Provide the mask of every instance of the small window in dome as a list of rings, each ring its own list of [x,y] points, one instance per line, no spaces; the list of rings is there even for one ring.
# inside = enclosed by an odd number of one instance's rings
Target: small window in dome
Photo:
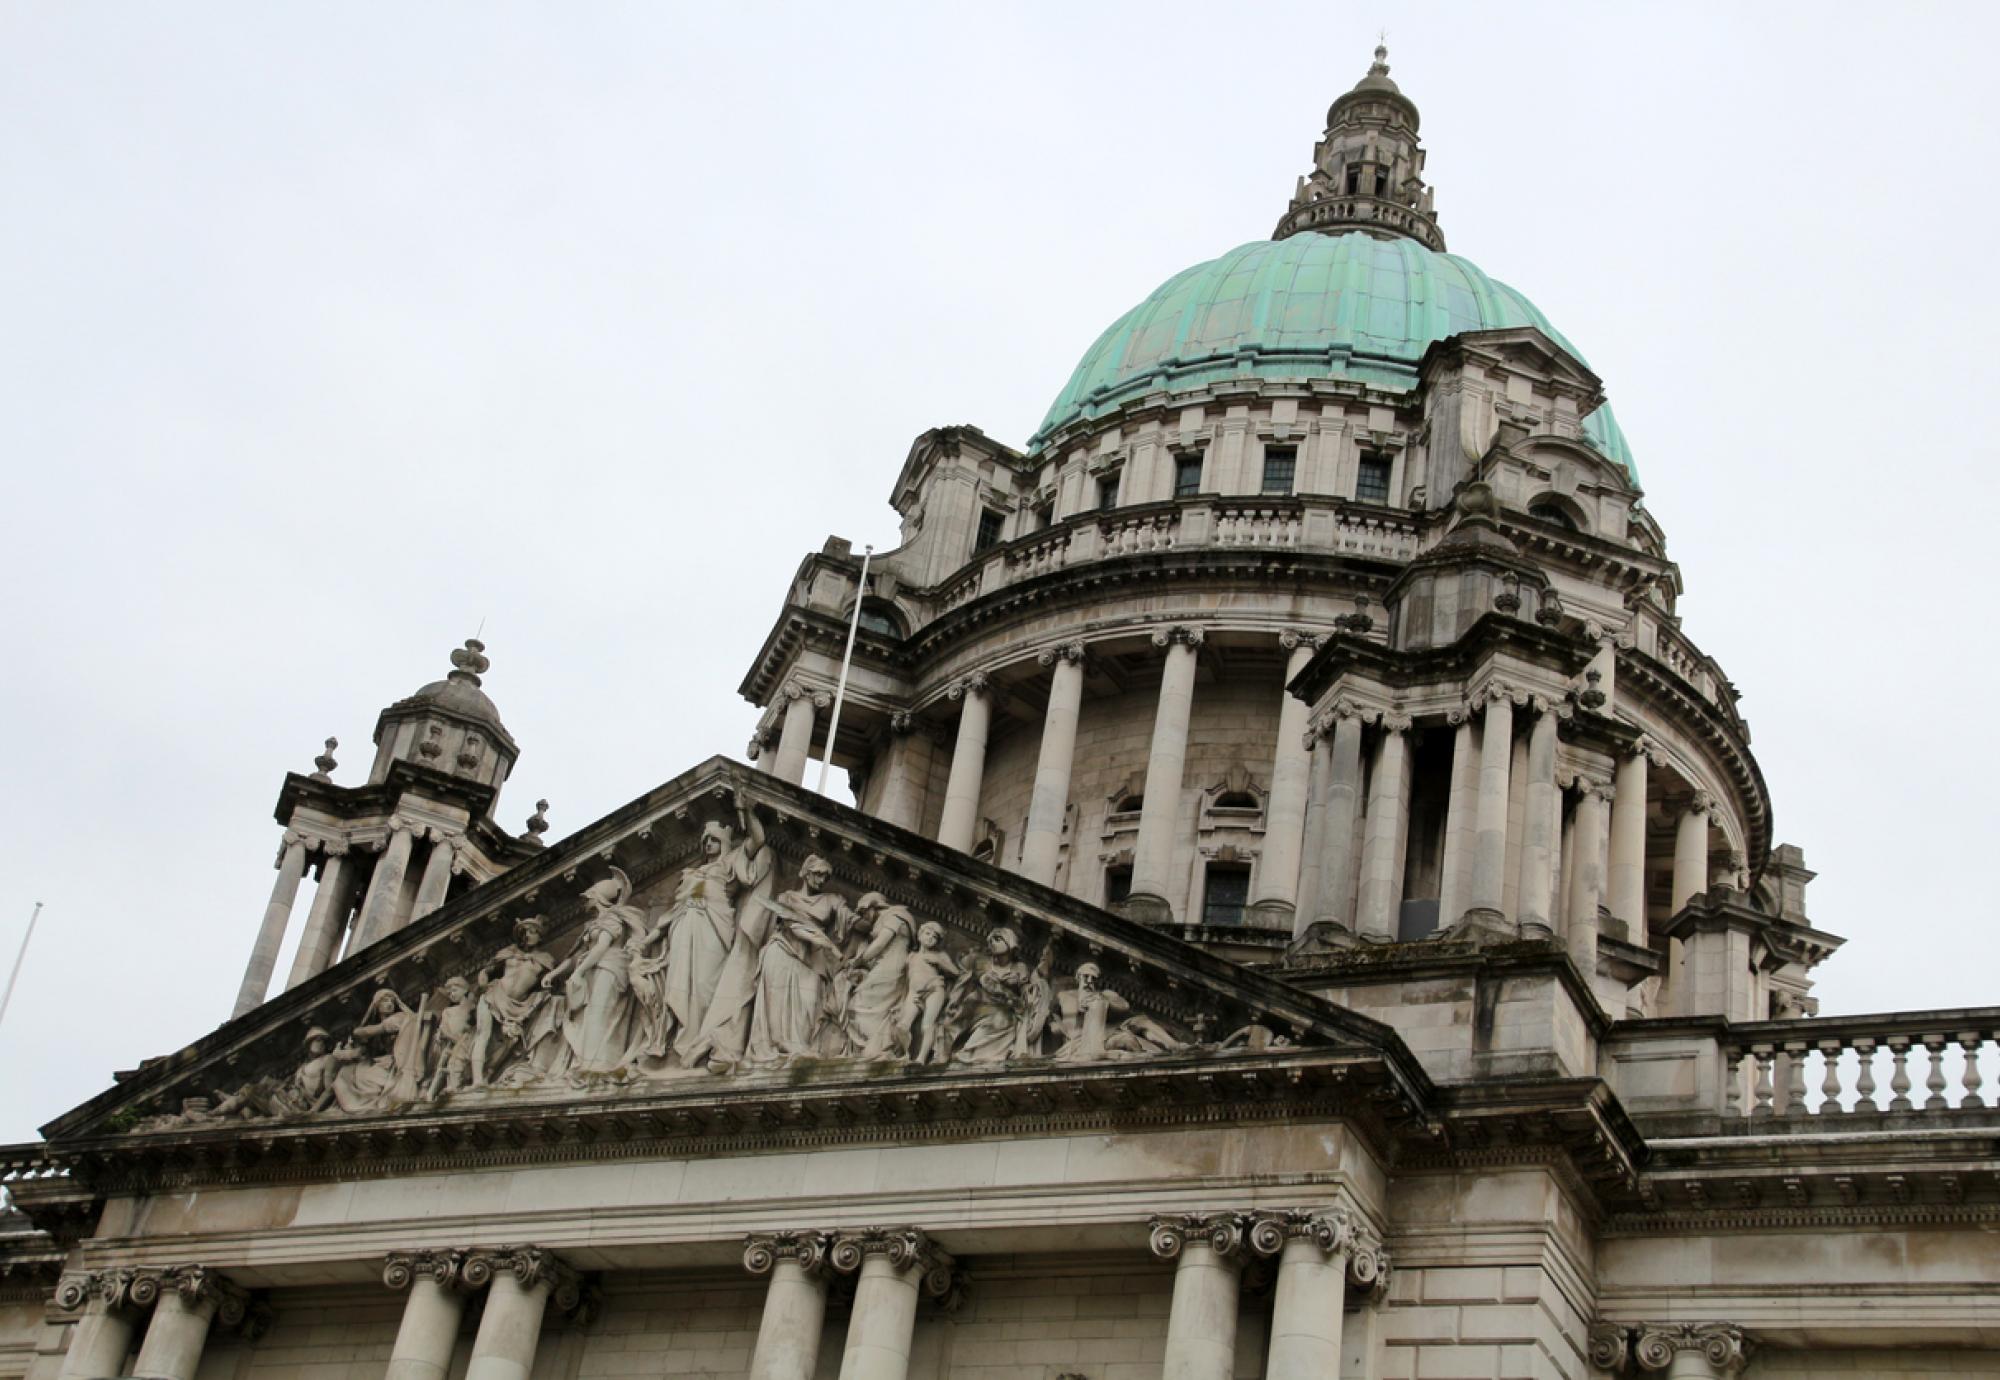
[[[1003,513],[990,509],[983,509],[980,514],[973,548],[976,555],[987,550],[999,543],[1004,519]]]
[[[1358,502],[1385,505],[1390,502],[1390,486],[1391,464],[1387,457],[1376,454],[1363,454],[1360,459],[1357,474],[1355,497]]]
[[[1545,501],[1530,505],[1529,516],[1573,532],[1581,530],[1574,519],[1560,504]]]
[[[1105,905],[1109,906],[1122,904],[1129,899],[1132,879],[1132,868],[1128,865],[1112,865],[1105,870]]]
[[[1100,478],[1097,482],[1097,509],[1108,510],[1117,506],[1119,496],[1120,476],[1115,471]]]
[[[1374,194],[1378,196],[1387,196],[1389,176],[1386,168],[1377,167],[1374,174]]]
[[[1265,494],[1289,494],[1293,492],[1296,470],[1296,449],[1289,447],[1268,447],[1264,449],[1263,471],[1261,492]]]
[[[901,639],[904,633],[896,617],[884,607],[871,602],[863,605],[859,613],[858,624],[861,628],[895,639]]]
[[[1200,492],[1203,467],[1203,454],[1180,454],[1175,457],[1174,497],[1179,498],[1193,497]]]
[[[1358,193],[1360,189],[1362,170],[1360,164],[1351,164],[1346,168],[1345,181],[1345,192],[1349,194]]]

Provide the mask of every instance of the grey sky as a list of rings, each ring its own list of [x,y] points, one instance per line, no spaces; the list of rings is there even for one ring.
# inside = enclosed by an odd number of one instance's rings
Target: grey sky
[[[927,426],[966,421],[1020,444],[1102,326],[1175,271],[1270,232],[1325,118],[1386,25],[1395,77],[1419,104],[1449,244],[1536,301],[1604,376],[1686,583],[1685,627],[1736,679],[1776,801],[1777,836],[1807,849],[1815,923],[1850,938],[1819,986],[1829,1013],[1995,1001],[1985,877],[2000,747],[1971,702],[1991,684],[1992,324],[1996,7],[1465,5],[684,6],[431,4],[95,6],[0,5],[0,537],[10,593],[0,604],[0,951],[9,962],[35,899],[49,904],[0,1042],[0,1139],[12,1139],[226,1017],[272,877],[277,786],[337,733],[344,782],[361,778],[376,710],[446,670],[445,652],[486,619],[491,692],[525,751],[500,812],[511,828],[546,794],[559,837],[714,752],[740,754],[754,715],[734,694],[799,559],[829,534],[894,545],[887,492],[911,439]]]

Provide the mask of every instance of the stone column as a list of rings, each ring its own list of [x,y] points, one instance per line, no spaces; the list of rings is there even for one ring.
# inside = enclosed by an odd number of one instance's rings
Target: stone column
[[[1386,1282],[1386,1256],[1374,1234],[1353,1221],[1346,1209],[1335,1208],[1319,1211],[1301,1210],[1251,1213],[1248,1239],[1251,1249],[1263,1256],[1279,1257],[1265,1380],[1324,1380],[1340,1375],[1344,1299],[1350,1284],[1363,1291],[1378,1291]]]
[[[1331,774],[1332,746],[1332,724],[1316,716],[1306,732],[1304,744],[1310,755],[1309,781],[1296,907],[1292,922],[1292,933],[1295,940],[1303,937],[1320,911],[1327,848],[1326,823]]]
[[[946,695],[961,705],[955,744],[949,770],[937,842],[968,854],[974,846],[991,714],[989,681],[986,674],[975,671],[952,686]]]
[[[744,1267],[753,1275],[770,1278],[747,1380],[811,1380],[815,1373],[825,1312],[828,1237],[822,1233],[753,1234],[745,1239]]]
[[[488,1284],[488,1294],[464,1380],[525,1380],[531,1372],[547,1303],[553,1293],[562,1309],[573,1308],[580,1299],[579,1277],[550,1252],[537,1247],[516,1247],[503,1250],[474,1252],[465,1261],[464,1278],[472,1287]]]
[[[1546,937],[1554,934],[1552,891],[1556,858],[1558,820],[1555,769],[1558,718],[1554,708],[1537,698],[1527,707],[1530,717],[1517,888],[1517,919],[1524,937]]]
[[[395,913],[399,909],[402,888],[414,841],[412,829],[405,821],[392,821],[392,830],[386,845],[376,863],[356,926],[356,934],[348,952],[354,953],[399,928]]]
[[[1674,854],[1670,914],[1678,914],[1694,896],[1707,892],[1709,875],[1708,818],[1714,803],[1706,792],[1697,790],[1692,800],[1678,817]]]
[[[1150,1244],[1155,1256],[1177,1262],[1166,1339],[1162,1380],[1231,1380],[1239,1303],[1240,1272],[1244,1245],[1242,1218],[1235,1213],[1152,1218]]]
[[[1281,687],[1280,719],[1267,799],[1263,854],[1256,875],[1256,889],[1250,905],[1273,928],[1295,928],[1312,759],[1306,736],[1309,710],[1305,702]],[[1284,681],[1287,687],[1313,657],[1320,639],[1309,634],[1289,630],[1280,635],[1280,644],[1289,651]]]
[[[162,1272],[140,1272],[131,1285],[131,1299],[138,1304],[152,1303],[153,1311],[132,1372],[136,1380],[193,1380],[200,1363],[211,1322],[219,1317],[229,1326],[243,1321],[248,1295],[216,1272],[202,1265],[177,1266]]]
[[[1076,642],[1042,652],[1038,658],[1041,664],[1052,668],[1048,701],[1022,848],[1020,872],[1030,880],[1053,886],[1058,864],[1062,831],[1067,809],[1083,683],[1084,644]]]
[[[304,839],[288,829],[278,867],[278,873],[231,1015],[239,1016],[263,1003],[282,946],[299,885],[307,865],[307,845]]]
[[[463,1252],[446,1250],[391,1254],[385,1259],[383,1280],[390,1289],[408,1289],[409,1295],[384,1380],[444,1380],[452,1359],[463,1315],[465,1296],[462,1288]]]
[[[324,970],[331,961],[351,908],[350,879],[345,846],[335,845],[340,851],[329,847],[321,865],[321,871],[305,930],[298,946],[286,985],[288,990]]]
[[[1467,890],[1468,914],[1478,912],[1481,920],[1498,925],[1504,925],[1505,870],[1512,750],[1513,703],[1508,688],[1495,684],[1487,686],[1483,708],[1478,792],[1476,805],[1471,876]]]
[[[924,732],[911,712],[898,710],[889,715],[886,776],[882,792],[877,802],[876,816],[887,823],[913,831],[920,827],[919,787],[912,757],[918,746],[917,734]]]
[[[1397,938],[1404,877],[1409,777],[1407,732],[1411,721],[1405,716],[1384,714],[1381,722],[1365,817],[1357,905],[1357,930],[1363,938],[1379,942],[1394,942]]]
[[[1440,891],[1439,928],[1455,924],[1468,905],[1472,856],[1474,848],[1479,781],[1478,740],[1469,709],[1453,712],[1455,727],[1450,783],[1448,792]]]
[[[1641,1326],[1633,1353],[1642,1371],[1663,1372],[1672,1380],[1725,1380],[1741,1373],[1749,1354],[1749,1342],[1741,1328],[1722,1323],[1694,1324],[1655,1323]]]
[[[773,774],[795,785],[802,784],[809,758],[817,711],[830,706],[830,699],[824,692],[815,691],[795,679],[786,683],[782,691],[788,702],[784,711],[775,760],[772,768]]]
[[[835,1269],[858,1276],[839,1380],[906,1380],[919,1291],[939,1298],[952,1290],[954,1261],[916,1228],[895,1228],[843,1233],[835,1237],[829,1257]]]
[[[1197,654],[1204,636],[1198,627],[1176,626],[1156,631],[1151,638],[1155,646],[1166,648],[1148,760],[1144,794],[1134,854],[1130,899],[1134,917],[1165,921],[1172,918],[1167,896],[1183,781]]]
[[[1643,740],[1618,764],[1611,815],[1608,874],[1609,910],[1614,918],[1625,923],[1629,942],[1646,944],[1645,885],[1646,807],[1648,756]]]
[[[452,875],[456,849],[453,839],[435,836],[406,924],[415,922],[440,907],[445,901]]]
[[[63,1276],[56,1293],[56,1303],[64,1309],[82,1309],[59,1372],[60,1380],[96,1380],[123,1375],[138,1320],[129,1296],[135,1273],[126,1269],[87,1273],[74,1273]]]
[[[1333,708],[1334,721],[1325,817],[1325,845],[1317,919],[1331,920],[1341,931],[1354,932],[1357,863],[1354,836],[1360,801],[1362,724],[1358,707],[1341,700]]]
[[[1604,887],[1604,857],[1607,805],[1615,793],[1609,783],[1579,777],[1573,834],[1574,859],[1571,872],[1571,893],[1568,899],[1567,951],[1587,983],[1595,987],[1597,978],[1598,914]]]

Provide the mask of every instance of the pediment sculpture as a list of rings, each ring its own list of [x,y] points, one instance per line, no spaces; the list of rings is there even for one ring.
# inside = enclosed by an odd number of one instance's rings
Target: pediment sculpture
[[[1059,976],[1052,942],[1031,953],[1018,925],[996,923],[979,936],[914,912],[876,890],[852,898],[832,886],[833,868],[817,853],[803,858],[790,885],[779,889],[777,857],[756,809],[738,798],[733,824],[711,818],[702,829],[697,856],[645,899],[616,865],[580,894],[584,916],[565,945],[549,944],[552,927],[538,914],[515,920],[511,941],[416,997],[384,986],[344,1033],[312,1024],[290,1068],[183,1101],[178,1111],[137,1120],[134,1130],[165,1130],[232,1120],[301,1120],[373,1115],[530,1089],[640,1089],[696,1079],[815,1069],[1067,1064],[1151,1058],[1194,1051],[1283,1048],[1288,1038],[1255,1024],[1210,1041],[1205,1031],[1139,1008],[1090,960]]]

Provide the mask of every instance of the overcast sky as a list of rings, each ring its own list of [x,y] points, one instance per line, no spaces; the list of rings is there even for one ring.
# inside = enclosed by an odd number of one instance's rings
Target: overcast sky
[[[1996,5],[990,5],[0,4],[0,545],[8,593],[0,601],[0,961],[11,962],[35,900],[48,903],[0,1042],[0,1139],[12,1139],[225,1019],[271,884],[277,788],[336,734],[344,783],[364,778],[375,713],[447,669],[446,652],[485,620],[490,690],[524,751],[499,813],[511,829],[546,795],[560,837],[713,753],[741,754],[755,715],[735,694],[800,558],[829,534],[894,545],[888,490],[915,434],[964,421],[1021,444],[1102,326],[1176,271],[1270,232],[1336,96],[1359,77],[1384,26],[1396,79],[1418,104],[1449,245],[1534,299],[1604,377],[1686,581],[1685,628],[1736,680],[1775,799],[1776,836],[1806,849],[1813,923],[1849,938],[1818,986],[1828,1014],[2000,1002],[1990,894],[2000,742],[1979,700],[1994,682],[1993,179],[2000,152],[1992,79]]]

